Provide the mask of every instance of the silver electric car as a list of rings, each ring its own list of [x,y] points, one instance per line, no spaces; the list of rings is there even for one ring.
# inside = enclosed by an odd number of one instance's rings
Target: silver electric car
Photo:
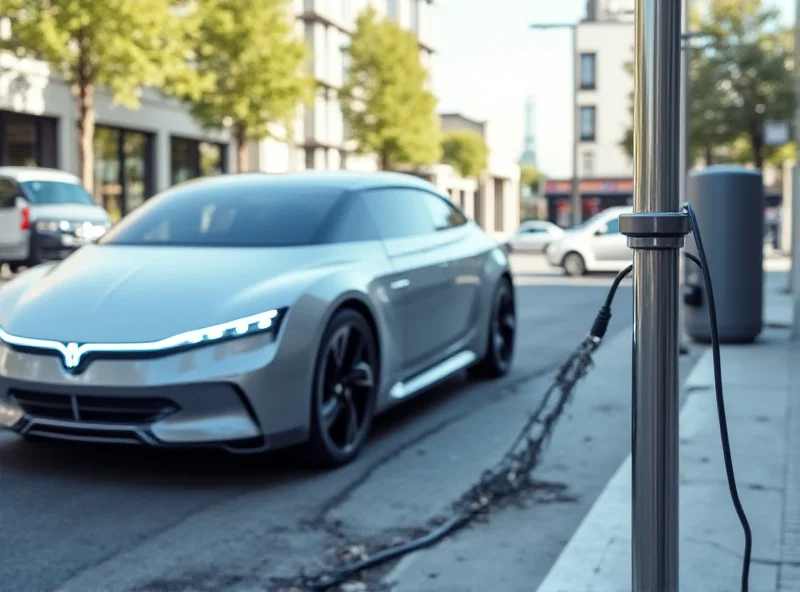
[[[241,174],[187,182],[153,197],[115,226],[96,244],[87,245],[60,262],[46,263],[26,271],[0,288],[0,424],[28,437],[165,446],[214,446],[237,452],[258,451],[301,443],[311,461],[332,467],[352,460],[363,445],[374,415],[464,369],[487,378],[506,374],[513,360],[515,330],[515,296],[508,260],[502,248],[428,182],[410,175],[341,173]]]

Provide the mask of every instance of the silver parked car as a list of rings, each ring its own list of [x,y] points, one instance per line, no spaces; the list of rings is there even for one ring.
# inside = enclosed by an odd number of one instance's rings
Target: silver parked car
[[[548,221],[532,220],[521,223],[519,228],[508,240],[509,251],[518,252],[541,252],[545,251],[548,245],[563,236],[564,230],[558,226]]]
[[[561,239],[550,244],[546,251],[546,258],[552,266],[563,268],[568,275],[579,276],[589,272],[619,272],[632,262],[633,252],[627,245],[627,238],[619,232],[619,216],[624,213],[632,213],[633,209],[629,206],[620,206],[606,209],[577,226],[567,229]]]
[[[106,211],[95,204],[76,176],[59,170],[33,167],[0,167],[0,263],[7,262],[13,271],[24,266],[30,267],[44,261],[61,260],[81,246],[96,241],[111,227],[111,221]]]
[[[365,441],[373,416],[466,368],[479,376],[500,377],[509,371],[514,350],[515,296],[508,261],[501,247],[426,181],[402,174],[339,173],[243,174],[186,182],[150,199],[120,222],[95,245],[87,245],[63,261],[36,266],[0,288],[0,424],[25,436],[165,446],[208,445],[242,453],[303,443],[310,459],[329,467],[353,460]]]

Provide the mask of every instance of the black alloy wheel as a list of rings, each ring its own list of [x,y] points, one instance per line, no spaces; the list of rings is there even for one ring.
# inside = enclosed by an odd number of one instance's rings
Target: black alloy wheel
[[[370,327],[362,315],[352,309],[344,309],[334,316],[324,334],[317,361],[312,405],[311,432],[309,442],[311,460],[319,466],[334,467],[348,463],[357,456],[365,441],[372,423],[378,382],[378,363],[375,339]]]
[[[516,326],[516,311],[513,285],[507,278],[503,278],[498,285],[494,296],[489,331],[489,339],[485,356],[472,370],[472,374],[480,377],[497,378],[507,374],[511,367],[515,348]]]

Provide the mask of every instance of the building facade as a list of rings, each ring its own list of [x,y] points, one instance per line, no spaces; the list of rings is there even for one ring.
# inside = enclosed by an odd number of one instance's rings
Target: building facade
[[[462,179],[449,165],[438,165],[430,171],[429,179],[440,189],[448,193],[451,199],[463,209],[466,215],[472,218],[487,232],[500,238],[504,238],[517,229],[520,221],[520,191],[519,187],[520,169],[518,163],[501,161],[492,148],[491,126],[486,122],[477,121],[456,113],[441,114],[441,127],[443,131],[474,131],[482,136],[490,151],[487,169],[478,179]]]
[[[98,88],[96,100],[95,167],[94,196],[117,220],[155,193],[188,178],[236,171],[233,144],[229,130],[207,131],[194,121],[185,105],[153,89],[142,89],[139,109],[133,110],[114,105],[108,93]],[[312,106],[299,109],[293,137],[289,142],[268,141],[252,142],[248,149],[249,170],[275,173],[308,169],[335,169],[376,170],[375,157],[353,156],[337,95],[343,80],[347,46],[359,13],[372,3],[380,13],[386,14],[417,34],[424,63],[428,63],[433,50],[434,3],[430,0],[294,0],[297,34],[305,38],[311,50],[311,67],[320,88]],[[0,165],[48,166],[78,173],[77,104],[66,83],[42,61],[17,58],[9,53],[0,53]]]
[[[634,85],[633,78],[626,65],[632,62],[634,54],[634,0],[588,0],[586,18],[576,26],[579,69],[576,92],[579,115],[579,125],[574,141],[578,141],[578,171],[579,185],[583,199],[583,220],[607,207],[632,203],[633,161],[621,145],[626,132],[632,125],[630,103]],[[554,179],[547,182],[545,192],[548,202],[548,218],[564,227],[571,222],[570,179]]]

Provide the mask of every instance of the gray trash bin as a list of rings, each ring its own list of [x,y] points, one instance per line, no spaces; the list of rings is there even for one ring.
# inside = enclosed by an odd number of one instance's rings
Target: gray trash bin
[[[706,169],[690,173],[687,188],[687,198],[696,214],[710,270],[714,292],[720,341],[724,343],[744,343],[753,341],[761,332],[763,324],[763,256],[765,195],[761,173],[737,166],[713,166]],[[711,341],[707,296],[700,269],[688,259],[684,266],[683,316],[686,333],[696,342],[707,343]],[[694,240],[688,235],[685,248],[688,253],[698,255]]]

